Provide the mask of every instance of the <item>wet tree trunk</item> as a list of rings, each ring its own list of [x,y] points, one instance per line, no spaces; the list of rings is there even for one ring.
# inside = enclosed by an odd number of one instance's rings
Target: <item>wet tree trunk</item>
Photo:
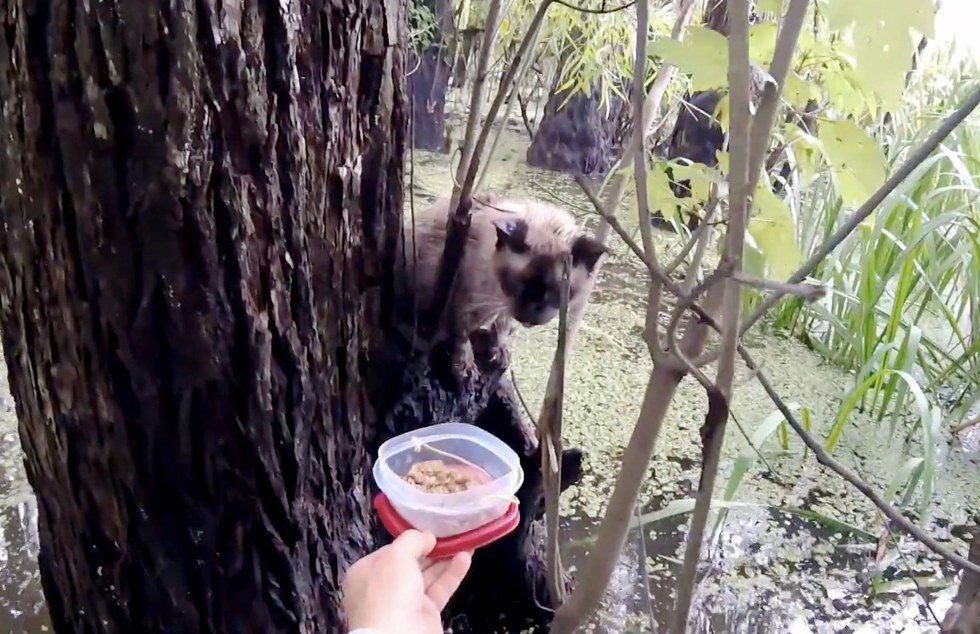
[[[0,212],[0,327],[30,480],[39,500],[40,572],[54,627],[60,632],[342,632],[339,589],[341,570],[370,547],[369,446],[376,422],[366,397],[364,361],[377,336],[390,276],[381,257],[398,234],[405,117],[402,8],[397,1],[232,3],[209,0],[0,0]]]
[[[553,91],[547,102],[543,116],[527,152],[527,160],[530,165],[544,169],[587,175],[606,173],[616,160],[623,135],[622,115],[628,112],[627,104],[618,102],[608,109],[601,105],[599,91],[595,88],[590,95],[577,92],[570,97],[566,91]]]

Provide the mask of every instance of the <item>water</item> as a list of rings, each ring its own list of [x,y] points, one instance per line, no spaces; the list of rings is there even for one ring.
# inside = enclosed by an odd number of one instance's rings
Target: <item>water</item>
[[[50,631],[49,621],[42,592],[37,564],[38,544],[37,521],[37,503],[27,482],[17,432],[16,414],[7,383],[7,372],[0,354],[0,632],[41,632]]]

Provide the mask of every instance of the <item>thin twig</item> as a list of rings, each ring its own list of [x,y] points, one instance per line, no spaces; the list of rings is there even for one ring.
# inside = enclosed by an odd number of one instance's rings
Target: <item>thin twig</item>
[[[691,235],[689,239],[681,250],[670,263],[666,269],[667,273],[671,274],[678,269],[692,249],[699,244],[703,234],[709,230],[711,226],[711,220],[719,204],[716,197],[712,197],[706,206],[706,213],[704,218]],[[699,266],[700,258],[697,258]]]
[[[582,13],[591,14],[607,14],[619,12],[634,6],[637,2],[637,0],[631,0],[623,4],[614,7],[594,9],[583,7],[572,3],[566,0],[552,0],[557,4]]]
[[[659,69],[645,101],[643,116],[639,124],[641,130],[646,134],[654,127],[666,92],[678,69],[673,64],[664,64]],[[634,134],[629,144],[624,150],[620,158],[610,171],[609,181],[603,186],[605,207],[612,211],[616,210],[625,192],[627,180],[624,170],[630,166],[636,153],[642,149],[635,141],[636,137]],[[679,11],[671,36],[674,41],[681,41],[692,18],[698,0],[685,0]],[[601,223],[597,231],[597,239],[604,244],[608,237],[610,227],[608,223]]]
[[[826,288],[822,285],[810,283],[793,284],[752,277],[742,273],[738,273],[731,278],[742,285],[758,289],[776,291],[800,297],[809,302],[822,298],[826,295]]]
[[[544,486],[545,508],[547,582],[552,605],[561,605],[565,599],[564,571],[561,561],[559,546],[560,507],[559,502],[561,480],[562,430],[564,388],[567,357],[567,335],[570,259],[566,257],[563,268],[560,296],[560,306],[557,344],[547,389],[542,406],[538,428],[542,462],[542,475]]]
[[[779,31],[769,72],[772,81],[766,82],[763,94],[751,130],[749,169],[749,192],[754,192],[768,149],[771,131],[777,115],[781,94],[787,78],[800,34],[806,15],[810,0],[791,0],[786,14],[780,23]]]
[[[465,166],[465,175],[454,184],[450,215],[444,251],[440,260],[432,302],[428,309],[422,325],[422,340],[430,343],[447,313],[470,226],[473,188],[483,152],[492,128],[502,105],[509,93],[515,77],[522,67],[524,58],[536,38],[552,0],[541,0],[522,41],[501,81],[478,137],[471,147],[472,137],[470,128],[475,126],[474,118],[479,119],[479,108],[482,101],[482,86],[485,81],[487,64],[500,11],[500,0],[492,0],[484,38],[485,49],[482,50],[474,85],[466,137],[460,162],[460,172]]]
[[[973,427],[980,425],[980,414],[971,420],[966,421],[952,428],[951,431],[952,435],[957,435]]]

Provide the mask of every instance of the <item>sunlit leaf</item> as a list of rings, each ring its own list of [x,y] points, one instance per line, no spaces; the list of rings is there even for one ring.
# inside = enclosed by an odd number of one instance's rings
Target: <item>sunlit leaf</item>
[[[705,27],[691,27],[682,43],[666,37],[649,42],[648,50],[651,55],[660,56],[664,61],[675,65],[684,73],[691,75],[693,91],[701,91],[719,88],[727,85],[728,47],[726,37]]]
[[[856,60],[855,72],[863,84],[875,92],[881,99],[886,109],[895,110],[900,107],[905,84],[905,75],[911,68],[914,44],[910,31],[914,31],[923,36],[932,36],[934,28],[935,9],[932,0],[831,0],[826,12],[829,25],[834,30],[841,31],[852,29],[851,35]]]
[[[820,91],[814,84],[804,79],[794,72],[790,72],[785,81],[782,93],[783,98],[797,110],[802,110],[811,99],[820,99]]]
[[[778,16],[782,14],[782,10],[783,0],[759,0],[756,4],[756,8],[759,13],[771,13]]]
[[[651,212],[659,212],[668,221],[673,219],[677,213],[677,200],[670,188],[670,183],[663,163],[655,163],[647,173],[647,188],[648,202]]]
[[[767,67],[773,58],[775,48],[777,32],[777,27],[775,23],[769,22],[765,22],[756,25],[752,25],[749,30],[749,40],[750,60],[760,65]]]
[[[748,228],[753,239],[766,258],[766,262],[772,277],[780,281],[788,279],[804,260],[796,239],[796,229],[793,217],[785,202],[780,199],[767,187],[758,186],[753,200],[754,212]]]
[[[817,138],[809,134],[793,123],[785,123],[782,131],[789,150],[792,154],[797,170],[797,174],[802,184],[807,184],[811,182],[816,173],[822,154],[822,146]]]
[[[690,210],[700,208],[709,197],[710,187],[712,183],[722,184],[724,180],[719,171],[698,163],[672,163],[671,167],[675,181],[690,181],[689,187],[690,197],[676,200],[681,207]]]
[[[854,70],[848,66],[830,65],[823,71],[823,81],[831,106],[836,110],[842,113],[857,116],[868,114],[874,115],[875,105],[863,90]]]
[[[825,156],[830,164],[838,192],[846,206],[856,207],[862,203],[883,184],[886,176],[886,163],[879,146],[871,136],[851,120],[821,121],[818,131],[818,137],[823,146]]]

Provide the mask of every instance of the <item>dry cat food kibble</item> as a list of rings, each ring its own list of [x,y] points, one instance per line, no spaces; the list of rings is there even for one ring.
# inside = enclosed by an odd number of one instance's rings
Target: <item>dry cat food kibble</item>
[[[473,467],[463,465],[451,466],[440,460],[429,460],[414,464],[403,479],[414,487],[428,493],[449,494],[462,492],[485,483],[489,478],[488,474]]]

